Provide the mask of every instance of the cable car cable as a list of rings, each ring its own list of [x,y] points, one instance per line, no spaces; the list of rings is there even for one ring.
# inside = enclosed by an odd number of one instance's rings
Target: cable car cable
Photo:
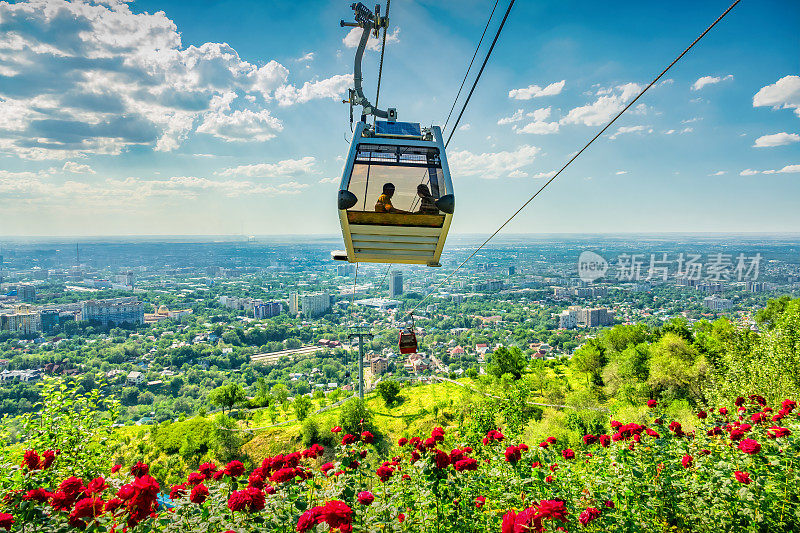
[[[446,149],[452,137],[456,130],[459,123],[475,89],[479,80],[490,57],[497,41],[503,29],[507,19],[516,0],[511,0],[491,45],[489,49],[464,103],[445,144]]]
[[[481,45],[490,24],[499,1],[500,0],[495,0],[494,6],[491,11],[490,15],[476,48],[460,86],[454,100],[443,127],[441,131],[445,131],[452,114],[470,71]],[[388,11],[388,4],[387,6],[387,13]]]
[[[634,98],[620,111],[574,155],[542,186],[496,230],[462,262],[441,282],[422,299],[409,313],[413,317],[413,312],[420,307],[425,300],[442,286],[523,210],[551,183],[597,139],[649,89],[660,79],[738,4],[742,0],[736,0],[682,52],[665,68]],[[455,125],[451,135],[455,129]]]

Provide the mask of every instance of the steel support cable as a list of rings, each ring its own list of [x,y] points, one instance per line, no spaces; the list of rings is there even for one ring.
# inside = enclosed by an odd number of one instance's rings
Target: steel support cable
[[[489,49],[464,103],[445,144],[446,149],[452,137],[456,130],[458,125],[479,81],[482,74],[495,46],[498,39],[503,29],[511,10],[516,0],[511,0]]]
[[[665,68],[634,98],[620,111],[574,155],[542,186],[496,230],[462,262],[441,282],[420,301],[409,313],[410,315],[417,309],[435,292],[440,288],[490,241],[523,210],[575,160],[597,139],[649,89],[659,80],[713,28],[742,0],[736,0],[712,23],[682,52]]]
[[[494,13],[499,2],[499,0],[495,0],[495,2],[482,34],[480,38],[468,67],[454,100],[443,127],[441,131],[445,130],[453,112],[472,66],[482,43],[491,21]]]

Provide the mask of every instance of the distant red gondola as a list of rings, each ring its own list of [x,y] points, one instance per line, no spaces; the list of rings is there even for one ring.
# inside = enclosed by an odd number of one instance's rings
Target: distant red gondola
[[[398,344],[400,353],[403,354],[416,353],[417,351],[418,345],[415,333],[409,329],[405,329],[399,332],[399,340]]]

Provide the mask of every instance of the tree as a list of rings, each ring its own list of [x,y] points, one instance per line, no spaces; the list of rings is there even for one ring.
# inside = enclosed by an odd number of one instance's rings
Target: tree
[[[229,384],[218,387],[209,393],[208,400],[212,403],[221,407],[224,414],[226,406],[229,411],[237,404],[243,402],[246,398],[245,392],[241,385],[237,383],[229,383]]]
[[[384,401],[386,406],[389,406],[393,404],[397,401],[401,388],[400,384],[397,382],[392,380],[380,381],[376,387],[377,391]]]
[[[287,388],[285,384],[281,383],[278,383],[271,388],[271,393],[276,403],[280,405],[284,403],[288,397],[289,393]]]
[[[312,402],[307,396],[303,395],[294,399],[293,406],[294,410],[296,414],[298,420],[302,421],[307,418],[308,414],[312,407]]]
[[[606,363],[605,351],[602,345],[594,339],[592,339],[574,353],[572,357],[570,365],[575,372],[584,373],[587,375],[587,385],[590,381],[596,381]]]
[[[513,375],[515,379],[519,379],[525,368],[525,359],[524,355],[519,348],[515,347],[508,348],[504,347],[500,347],[492,354],[490,363],[487,367],[488,372],[498,378],[505,374],[509,373]]]

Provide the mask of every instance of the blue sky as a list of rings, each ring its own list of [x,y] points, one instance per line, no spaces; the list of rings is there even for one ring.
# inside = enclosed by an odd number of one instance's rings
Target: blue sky
[[[149,1],[128,2],[0,2],[0,235],[250,234],[335,233],[339,230],[334,200],[350,133],[346,106],[340,103],[351,83],[353,40],[337,21],[351,18],[349,2]],[[507,228],[507,232],[787,232],[800,230],[800,4],[794,1],[743,1],[651,91]],[[458,200],[452,232],[490,233],[612,116],[728,6],[728,2],[519,2],[515,7],[448,152]],[[397,107],[401,120],[442,125],[493,1],[394,1],[380,105]],[[378,55],[373,49],[364,58],[367,93],[373,97]],[[488,36],[493,35],[506,4],[501,1]]]

